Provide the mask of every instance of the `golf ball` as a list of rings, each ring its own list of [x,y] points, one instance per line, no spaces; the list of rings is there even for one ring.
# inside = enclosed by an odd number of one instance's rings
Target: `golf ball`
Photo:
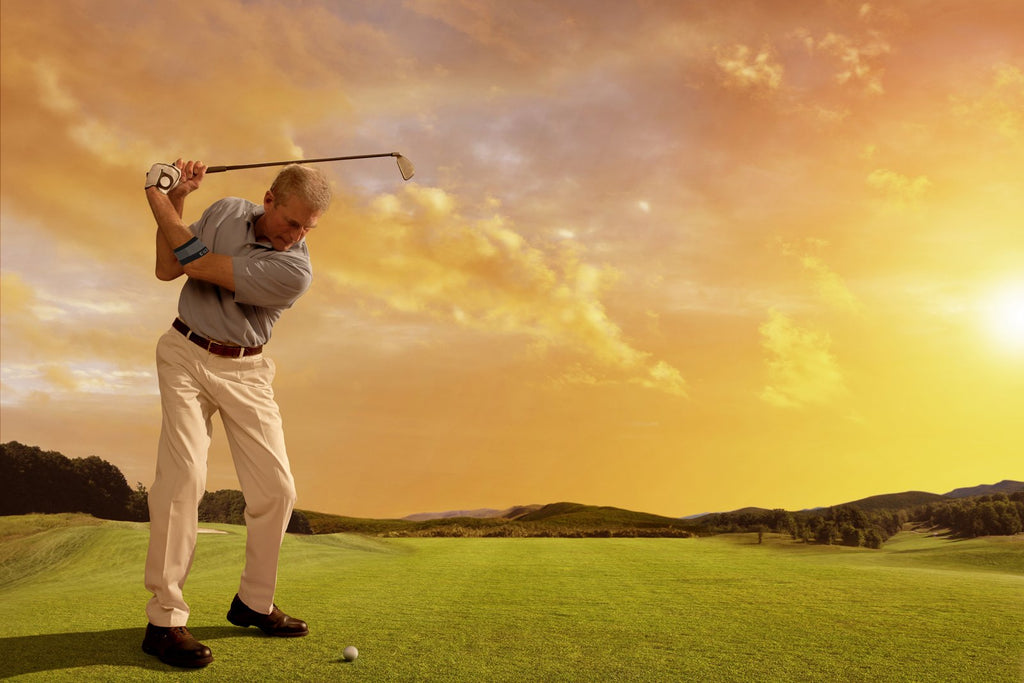
[[[354,661],[358,656],[358,649],[354,646],[346,646],[343,651],[343,656],[346,661]]]

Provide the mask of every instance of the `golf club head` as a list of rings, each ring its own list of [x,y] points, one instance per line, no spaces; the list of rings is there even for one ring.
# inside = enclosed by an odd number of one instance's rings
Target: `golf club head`
[[[413,176],[415,171],[412,162],[400,154],[395,153],[397,164],[404,181],[409,181]]]

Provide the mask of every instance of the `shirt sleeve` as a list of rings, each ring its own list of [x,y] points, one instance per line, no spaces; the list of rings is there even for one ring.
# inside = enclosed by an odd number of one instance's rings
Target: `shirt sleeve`
[[[207,238],[203,236],[207,232],[207,228],[211,216],[215,211],[219,203],[217,202],[205,209],[199,220],[192,224],[189,228],[193,235],[198,237],[205,242]]]
[[[312,272],[307,260],[285,253],[254,247],[248,254],[233,257],[233,267],[235,283],[234,299],[236,303],[267,307],[288,308],[308,289],[312,280]]]

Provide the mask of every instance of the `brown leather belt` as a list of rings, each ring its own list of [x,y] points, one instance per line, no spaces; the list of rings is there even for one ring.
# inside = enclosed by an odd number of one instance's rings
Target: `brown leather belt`
[[[189,340],[209,352],[219,356],[239,358],[258,354],[262,352],[264,346],[246,347],[224,344],[207,339],[195,333],[180,319],[176,318],[171,325]]]

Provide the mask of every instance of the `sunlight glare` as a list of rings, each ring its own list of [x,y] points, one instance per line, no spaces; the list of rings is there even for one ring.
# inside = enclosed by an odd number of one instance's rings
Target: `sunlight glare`
[[[1017,352],[1024,352],[1024,283],[1003,288],[993,296],[986,307],[987,326],[995,341],[1001,346],[1009,350]]]

